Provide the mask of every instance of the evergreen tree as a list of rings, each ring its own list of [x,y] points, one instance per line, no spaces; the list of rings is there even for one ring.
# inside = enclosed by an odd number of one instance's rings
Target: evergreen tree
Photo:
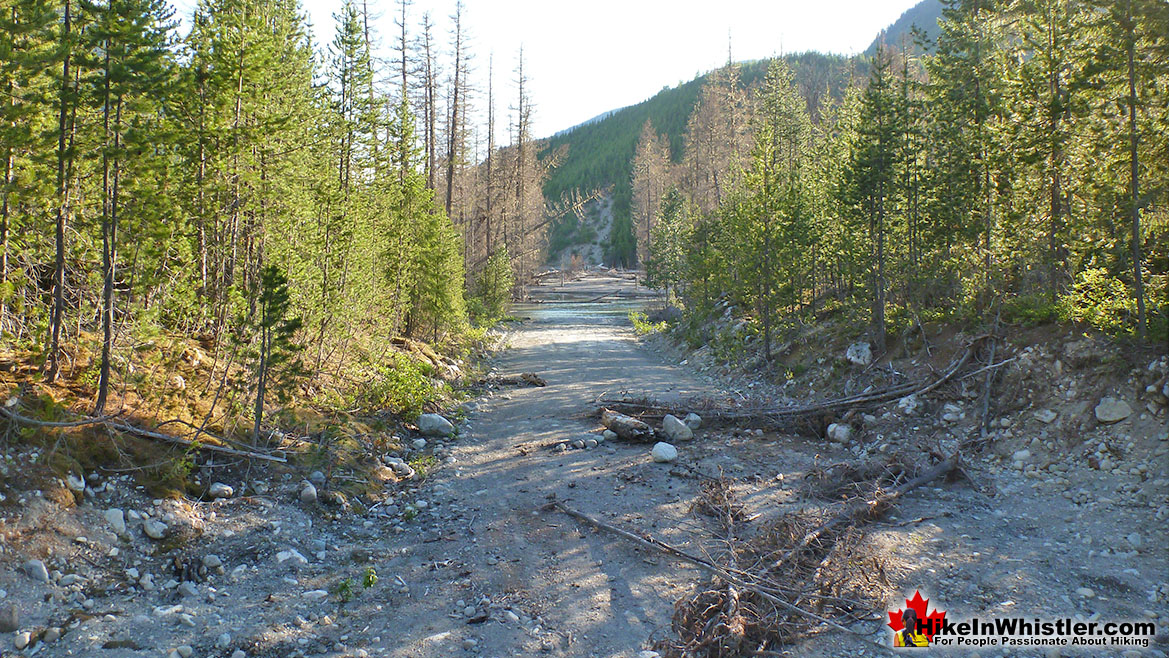
[[[171,72],[169,34],[172,27],[169,6],[160,0],[108,0],[106,4],[86,7],[96,20],[85,35],[93,43],[90,52],[100,53],[100,60],[94,63],[91,96],[102,118],[101,162],[102,294],[102,348],[95,413],[100,415],[105,407],[110,381],[111,356],[114,339],[114,287],[118,269],[119,215],[126,209],[136,211],[135,223],[147,227],[167,217],[148,217],[146,210],[158,208],[120,194],[126,187],[144,193],[151,182],[157,182],[166,152],[155,147],[163,141],[158,119]]]
[[[297,357],[302,347],[293,341],[302,324],[300,318],[292,316],[288,280],[278,266],[270,264],[262,269],[258,282],[259,288],[256,292],[257,312],[254,321],[243,320],[244,335],[248,337],[252,346],[247,352],[252,364],[255,384],[253,437],[256,442],[260,440],[265,403],[269,393],[275,393],[278,399],[285,400],[297,378],[304,373]]]
[[[17,276],[14,281],[11,265],[14,253],[24,248],[13,236],[22,234],[38,213],[35,209],[50,193],[46,188],[37,165],[52,145],[46,137],[51,111],[48,101],[51,78],[47,73],[55,54],[55,23],[57,16],[51,4],[45,0],[4,0],[0,5],[0,92],[4,100],[0,105],[0,155],[3,159],[3,177],[0,186],[0,331],[12,331],[17,327],[9,324],[9,308],[17,299],[17,286],[27,289],[27,277]],[[35,312],[36,308],[20,304],[24,313]]]
[[[887,218],[895,202],[896,180],[894,167],[899,136],[903,131],[897,122],[896,101],[889,55],[883,48],[878,48],[872,66],[868,84],[861,98],[859,127],[845,174],[847,200],[854,217],[867,225],[869,248],[871,328],[878,353],[886,350],[886,327],[885,316],[887,299],[886,250]]]

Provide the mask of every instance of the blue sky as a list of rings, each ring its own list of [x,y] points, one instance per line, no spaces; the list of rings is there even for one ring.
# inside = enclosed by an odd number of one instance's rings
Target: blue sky
[[[916,0],[654,0],[464,0],[464,24],[469,28],[474,67],[472,82],[482,92],[473,97],[474,109],[485,118],[488,59],[493,56],[498,123],[506,139],[506,114],[515,97],[515,67],[520,44],[524,47],[526,72],[534,105],[534,136],[546,136],[604,112],[645,100],[666,86],[673,86],[726,62],[729,34],[735,60],[759,59],[783,52],[811,50],[851,54],[865,49],[878,32],[915,4]],[[426,11],[431,13],[442,48],[447,49],[454,0],[414,0],[407,18],[413,32]],[[301,0],[315,31],[318,48],[332,40],[333,16],[342,0]],[[378,17],[374,24],[388,46],[397,9],[396,0],[369,0]],[[181,16],[188,16],[196,0],[173,0]]]

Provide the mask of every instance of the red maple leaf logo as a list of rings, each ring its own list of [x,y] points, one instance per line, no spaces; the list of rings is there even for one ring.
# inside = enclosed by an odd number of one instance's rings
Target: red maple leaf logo
[[[905,600],[907,607],[913,609],[917,614],[918,619],[923,623],[922,631],[928,640],[932,642],[936,630],[940,628],[945,618],[945,612],[936,609],[927,614],[929,599],[923,599],[919,591],[915,591],[914,598]],[[901,631],[904,627],[902,617],[903,609],[888,612],[890,620],[888,626],[895,632]]]

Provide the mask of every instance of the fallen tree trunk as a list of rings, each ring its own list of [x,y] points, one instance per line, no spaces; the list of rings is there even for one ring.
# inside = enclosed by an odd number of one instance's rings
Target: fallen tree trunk
[[[615,433],[619,437],[626,440],[644,442],[653,441],[656,437],[656,433],[649,425],[642,421],[627,415],[607,409],[603,409],[601,415],[601,421],[604,426]]]
[[[801,419],[820,416],[829,413],[839,413],[850,409],[874,406],[916,394],[921,395],[930,392],[954,378],[967,364],[981,342],[990,336],[984,335],[974,339],[969,347],[932,381],[907,383],[871,392],[831,399],[811,404],[769,408],[745,408],[693,405],[675,406],[659,402],[645,403],[619,399],[601,398],[596,401],[607,411],[611,408],[637,414],[639,418],[659,419],[668,414],[681,416],[691,411],[698,411],[705,422],[751,422],[772,428],[786,427]]]
[[[518,386],[531,386],[542,387],[546,386],[546,381],[534,373],[526,372],[518,375],[512,375],[484,378],[479,380],[479,385]]]
[[[0,407],[0,414],[11,422],[23,425],[37,427],[48,427],[62,429],[97,425],[101,425],[109,429],[137,436],[141,438],[165,442],[210,452],[280,463],[288,462],[284,457],[253,451],[241,450],[215,444],[201,442],[142,428],[116,420],[114,416],[86,417],[73,421],[44,421],[26,417],[7,407]],[[223,440],[205,432],[201,432],[217,440]]]

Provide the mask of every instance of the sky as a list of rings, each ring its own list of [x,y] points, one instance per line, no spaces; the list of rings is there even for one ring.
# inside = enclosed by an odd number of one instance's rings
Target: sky
[[[519,48],[523,47],[525,72],[534,108],[532,134],[542,138],[608,111],[641,102],[665,88],[690,80],[727,62],[729,44],[734,60],[743,61],[808,50],[846,54],[863,51],[881,29],[892,23],[918,0],[465,0],[463,22],[470,35],[469,47],[473,58],[472,83],[479,91],[471,101],[485,124],[488,60],[493,60],[497,116],[506,143],[506,114],[516,101],[515,70]],[[408,11],[408,29],[415,33],[425,11],[430,13],[442,48],[449,50],[451,20],[456,0],[414,0]],[[318,49],[333,40],[334,15],[342,0],[301,0],[314,30]],[[397,0],[370,0],[370,6],[378,15],[375,24],[387,56],[398,8]],[[180,17],[188,18],[195,0],[173,0]]]

